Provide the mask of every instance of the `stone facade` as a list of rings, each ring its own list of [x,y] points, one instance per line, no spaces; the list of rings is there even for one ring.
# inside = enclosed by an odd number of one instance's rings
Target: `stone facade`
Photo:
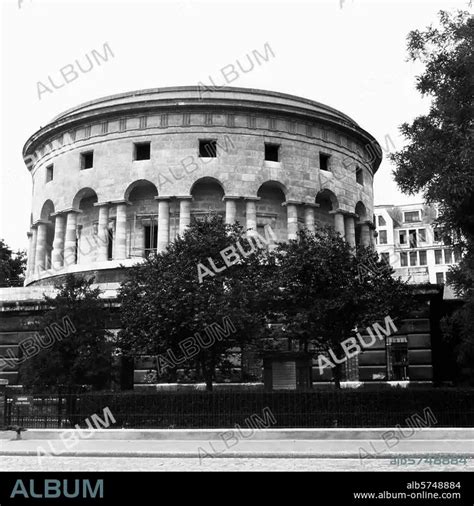
[[[191,218],[211,212],[219,213],[230,223],[237,221],[248,228],[258,230],[269,224],[280,240],[292,239],[301,227],[313,228],[316,223],[333,225],[350,243],[373,244],[373,176],[380,163],[380,148],[376,140],[347,116],[320,103],[284,94],[250,89],[228,88],[213,91],[202,97],[197,86],[138,91],[108,97],[84,104],[59,115],[27,141],[23,154],[34,184],[26,284],[51,284],[67,272],[94,272],[99,283],[120,282],[119,265],[132,265],[152,250],[162,250],[189,225]]]

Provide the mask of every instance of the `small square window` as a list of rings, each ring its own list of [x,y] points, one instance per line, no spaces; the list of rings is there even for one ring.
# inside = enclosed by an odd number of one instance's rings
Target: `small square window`
[[[358,167],[356,170],[356,182],[361,185],[363,185],[364,184],[363,171],[362,169]]]
[[[136,161],[145,160],[150,160],[151,147],[150,142],[145,142],[143,143],[135,143],[134,148],[134,158]]]
[[[46,167],[46,183],[47,183],[53,180],[54,171],[53,166],[54,165],[50,165]]]
[[[324,154],[325,153],[320,153],[319,156],[319,160],[320,170],[327,171],[331,170],[330,169],[329,165],[330,155]]]
[[[280,162],[279,157],[280,145],[278,144],[265,143],[265,161]]]
[[[217,157],[217,141],[215,140],[200,140],[199,143],[199,157],[201,157],[212,158]]]
[[[93,167],[93,151],[88,151],[90,152],[85,152],[81,154],[81,169],[83,170],[85,169],[89,169]]]

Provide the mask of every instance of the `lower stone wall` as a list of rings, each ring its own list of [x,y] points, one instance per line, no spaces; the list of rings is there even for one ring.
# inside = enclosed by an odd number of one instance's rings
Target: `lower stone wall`
[[[434,377],[434,360],[431,342],[439,342],[440,336],[437,327],[439,323],[439,304],[440,294],[437,288],[427,290],[419,296],[419,305],[414,312],[413,317],[402,321],[395,332],[383,340],[378,339],[370,348],[364,349],[343,364],[343,381],[352,382],[370,382],[377,383],[390,381],[431,382]],[[40,321],[46,309],[36,287],[30,290],[34,298],[28,298],[25,292],[29,288],[12,288],[8,298],[0,299],[0,379],[6,379],[11,384],[18,384],[18,364],[11,365],[19,355],[19,343],[25,339],[33,337],[35,332],[42,331]],[[128,384],[133,384],[139,388],[159,383],[198,383],[202,380],[197,372],[184,366],[171,373],[157,374],[156,361],[151,357],[138,357],[126,373],[129,377]],[[257,351],[252,349],[245,350],[242,356],[239,348],[235,348],[229,359],[229,365],[225,371],[218,372],[216,380],[221,383],[261,383],[263,379],[263,359]],[[320,375],[318,355],[314,354],[312,369],[312,382],[323,384],[332,381],[332,368],[325,368]],[[109,310],[107,328],[116,332],[119,327],[119,308],[116,300],[108,300]],[[390,352],[390,346],[403,348],[407,352]],[[369,334],[360,332],[365,342],[370,342]],[[402,364],[406,354],[406,370]],[[9,359],[6,364],[1,358]],[[388,345],[387,340],[395,341]],[[398,376],[393,374],[396,368]],[[15,301],[15,294],[19,295]]]

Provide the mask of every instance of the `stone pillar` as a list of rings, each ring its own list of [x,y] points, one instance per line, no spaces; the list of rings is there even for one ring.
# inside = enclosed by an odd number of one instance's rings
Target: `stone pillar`
[[[127,254],[126,248],[127,228],[127,201],[120,201],[115,203],[116,205],[116,218],[115,241],[115,252],[114,259],[121,260],[126,258]]]
[[[331,211],[330,213],[334,215],[334,227],[336,232],[340,234],[344,239],[346,235],[344,214],[341,210],[337,210],[335,211]]]
[[[314,208],[319,206],[318,205],[318,204],[309,203],[305,203],[304,216],[305,222],[305,226],[309,232],[314,233],[315,231],[315,221]]]
[[[32,225],[31,230],[32,230],[31,235],[32,233],[31,244],[31,250],[29,254],[28,261],[29,273],[28,277],[34,277],[36,273],[35,262],[36,251],[37,235],[37,229],[36,225]]]
[[[44,221],[37,221],[37,237],[36,241],[35,264],[35,268],[38,275],[45,269],[46,250],[47,232],[47,223]]]
[[[31,267],[31,260],[33,245],[33,233],[31,232],[27,232],[28,242],[27,263],[27,265],[25,277],[25,282],[30,277]]]
[[[158,201],[158,228],[157,251],[160,252],[165,251],[169,243],[169,203],[170,197],[160,197],[155,197]]]
[[[0,379],[0,427],[1,429],[5,429],[6,427],[5,423],[6,419],[7,401],[6,396],[6,387],[8,384],[8,380],[6,379]]]
[[[67,211],[66,222],[65,242],[64,249],[64,266],[73,265],[77,263],[77,253],[76,249],[77,237],[77,218],[79,210],[72,209]]]
[[[64,240],[66,224],[66,219],[64,215],[56,212],[55,217],[55,225],[53,245],[52,258],[52,270],[58,270],[63,267],[64,259]]]
[[[237,208],[237,202],[238,196],[224,196],[223,199],[225,202],[225,224],[231,225],[236,222]]]
[[[283,204],[287,206],[287,234],[288,240],[296,240],[298,231],[298,207],[299,202],[292,201],[288,201]]]
[[[352,214],[346,214],[345,219],[345,237],[350,246],[354,247],[356,246],[355,239],[355,216]]]
[[[180,196],[176,198],[180,199],[179,200],[179,235],[183,235],[188,227],[190,226],[191,218],[191,206],[192,196]]]
[[[370,228],[370,246],[375,249],[376,244],[375,235],[375,227],[372,223],[372,225]]]
[[[98,249],[97,254],[96,261],[100,262],[104,262],[108,260],[108,247],[109,233],[108,229],[109,221],[109,205],[109,202],[99,203],[93,204],[99,208],[99,215],[97,233],[97,239]]]
[[[368,222],[361,222],[360,224],[361,232],[360,239],[360,243],[362,246],[369,247],[370,245],[370,228]]]
[[[246,204],[246,229],[252,229],[255,233],[257,230],[257,221],[256,202],[261,199],[257,198],[249,197],[245,198]]]

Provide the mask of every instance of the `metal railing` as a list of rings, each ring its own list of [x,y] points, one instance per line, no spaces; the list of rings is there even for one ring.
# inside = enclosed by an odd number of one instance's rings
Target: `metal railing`
[[[437,427],[474,427],[474,390],[438,389],[429,389],[366,391],[281,391],[275,392],[253,391],[199,392],[169,392],[139,393],[131,392],[27,395],[7,393],[5,417],[5,425],[16,425],[28,428],[50,428],[87,427],[86,420],[94,414],[102,415],[104,409],[108,408],[116,420],[112,428],[220,428],[233,427],[255,413],[261,413],[264,408],[269,408],[276,419],[275,427],[287,428],[336,427],[393,427],[398,424],[403,426],[406,419],[415,413],[422,413],[428,406],[437,418]]]

